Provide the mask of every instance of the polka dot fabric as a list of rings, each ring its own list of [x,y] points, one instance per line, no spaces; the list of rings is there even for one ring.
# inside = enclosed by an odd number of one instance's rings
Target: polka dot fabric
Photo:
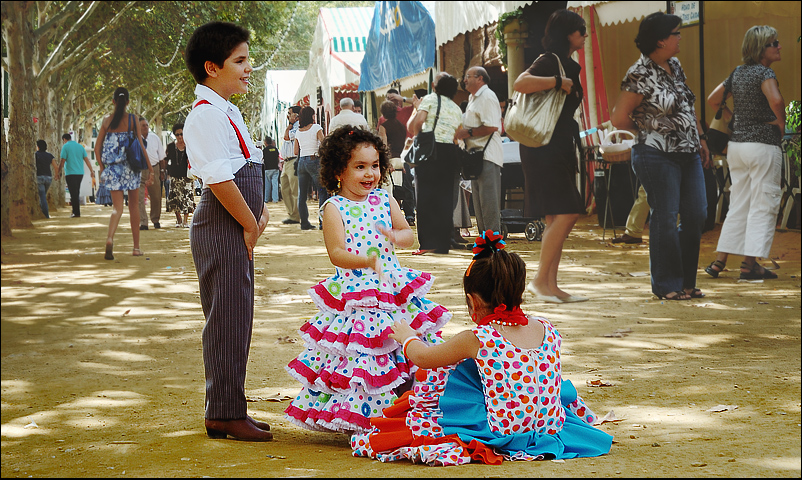
[[[377,230],[379,225],[392,226],[389,195],[383,190],[375,189],[362,203],[335,196],[326,201],[337,207],[344,224],[346,249],[353,254],[368,256],[374,253],[381,257],[382,276],[370,269],[344,269],[336,266],[335,274],[311,288],[308,293],[320,311],[299,329],[306,349],[285,367],[289,374],[303,385],[301,392],[285,411],[289,419],[299,425],[315,430],[346,432],[366,432],[370,430],[370,418],[380,416],[382,409],[392,404],[395,399],[393,389],[405,382],[416,369],[403,355],[400,345],[388,337],[395,320],[404,319],[430,344],[441,343],[440,329],[451,317],[451,313],[441,306],[424,298],[435,279],[427,273],[400,267],[392,243]]]
[[[546,319],[536,317],[545,327],[544,341],[539,348],[528,350],[518,349],[489,325],[474,328],[474,332],[481,343],[476,360],[483,383],[487,407],[488,420],[491,430],[505,435],[535,431],[540,434],[553,435],[562,429],[565,415],[560,399],[561,380],[560,375],[560,335]]]

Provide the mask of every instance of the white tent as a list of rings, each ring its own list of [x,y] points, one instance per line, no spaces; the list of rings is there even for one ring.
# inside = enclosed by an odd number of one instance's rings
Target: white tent
[[[319,14],[310,53],[310,62],[305,75],[293,99],[294,104],[308,96],[311,104],[316,105],[317,88],[321,89],[323,105],[328,107],[332,103],[333,89],[344,89],[356,91],[359,81],[360,66],[364,53],[374,9],[370,7],[352,7],[348,8],[321,8]]]

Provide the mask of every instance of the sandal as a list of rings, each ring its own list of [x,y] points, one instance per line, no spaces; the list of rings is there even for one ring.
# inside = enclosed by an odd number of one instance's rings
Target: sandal
[[[750,271],[746,272],[740,272],[740,279],[746,280],[769,279],[775,279],[779,277],[774,273],[764,267],[760,266],[756,261],[751,267],[745,262],[741,263],[741,269],[746,269]],[[758,268],[762,269],[762,272],[758,270]]]
[[[702,298],[706,297],[705,296],[705,295],[700,289],[696,288],[692,288],[690,292],[685,292],[688,296],[689,294],[692,299]]]
[[[436,251],[433,249],[419,249],[413,252],[412,251],[412,255],[423,255],[429,253],[433,253]]]
[[[709,266],[705,268],[705,272],[714,278],[718,278],[719,274],[725,269],[726,265],[725,263],[718,260],[714,260]],[[717,269],[713,268],[716,267]]]
[[[105,254],[104,259],[109,260],[114,260],[113,251],[113,242],[110,244],[106,243],[105,250]]]
[[[132,255],[135,256],[142,256],[145,254],[140,250],[142,249],[134,248],[133,251]]]
[[[679,290],[665,295],[655,294],[659,299],[672,300],[689,300],[692,298],[690,294],[687,293],[683,290]],[[672,293],[676,294],[672,297],[667,296]]]

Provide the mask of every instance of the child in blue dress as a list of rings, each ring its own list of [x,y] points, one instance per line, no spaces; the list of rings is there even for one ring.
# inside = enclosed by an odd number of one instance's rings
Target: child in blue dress
[[[373,419],[371,432],[352,435],[351,444],[354,456],[366,456],[383,461],[406,459],[431,465],[456,465],[477,461],[488,464],[498,464],[505,460],[558,459],[599,456],[609,452],[613,437],[593,427],[596,417],[579,396],[570,381],[561,378],[560,335],[546,318],[525,315],[520,307],[525,286],[526,265],[517,254],[505,252],[502,237],[488,230],[474,244],[474,259],[462,279],[470,316],[477,325],[434,347],[427,345],[403,319],[397,322],[390,337],[402,343],[402,354],[420,368],[415,386],[384,412],[384,417]]]
[[[320,144],[321,184],[335,194],[322,205],[324,242],[331,262],[336,267],[335,274],[311,288],[309,292],[320,312],[300,328],[306,349],[286,367],[289,374],[303,384],[302,390],[285,411],[289,419],[300,426],[315,430],[354,433],[370,430],[370,418],[380,416],[383,409],[392,405],[398,391],[408,383],[416,368],[403,356],[399,343],[389,338],[395,321],[403,321],[429,344],[440,343],[439,330],[452,316],[446,309],[424,298],[435,279],[429,274],[400,266],[394,252],[394,246],[411,247],[415,238],[396,201],[379,187],[389,168],[387,152],[380,138],[369,132],[345,126],[335,130]]]

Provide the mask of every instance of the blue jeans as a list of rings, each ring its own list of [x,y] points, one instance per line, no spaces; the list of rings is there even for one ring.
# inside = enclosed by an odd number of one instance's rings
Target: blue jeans
[[[280,171],[277,169],[269,169],[264,171],[264,202],[279,202],[279,179]]]
[[[320,167],[320,161],[318,156],[300,156],[298,162],[298,180],[299,184],[298,205],[301,227],[307,227],[311,226],[308,217],[307,199],[311,188],[315,188],[318,193],[319,206],[322,206],[324,202],[328,199],[328,194],[326,190],[322,188],[319,181]]]
[[[699,153],[667,153],[645,145],[635,145],[632,150],[632,166],[647,195],[647,201],[651,208],[650,233],[650,264],[652,292],[657,295],[664,295],[683,289],[695,288],[701,235],[707,214],[707,201],[701,159]],[[677,226],[678,215],[681,222]]]
[[[44,214],[46,218],[50,218],[49,213],[49,209],[47,199],[47,191],[52,181],[52,176],[37,176],[37,182],[41,209]]]

